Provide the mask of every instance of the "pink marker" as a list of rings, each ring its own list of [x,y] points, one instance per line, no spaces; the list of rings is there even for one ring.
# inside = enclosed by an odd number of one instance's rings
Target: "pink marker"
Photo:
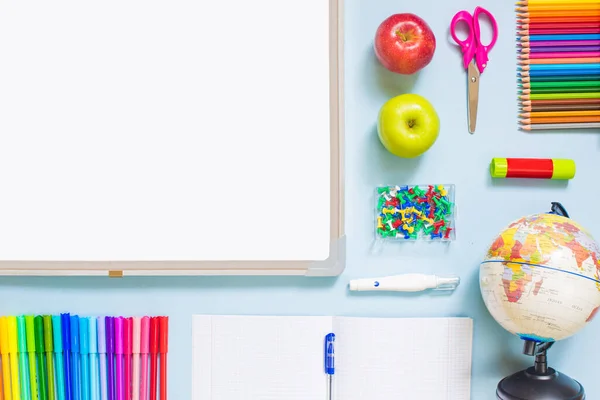
[[[131,384],[132,352],[132,318],[124,318],[123,323],[123,342],[124,364],[124,396],[125,400],[131,400],[131,390],[132,382]]]
[[[123,317],[119,317],[114,319],[115,337],[114,336],[115,348],[115,352],[116,366],[115,371],[116,389],[116,400],[124,400],[124,387],[123,383],[124,379],[123,374]]]
[[[141,327],[141,317],[133,317],[132,322],[132,361],[133,365],[132,368],[132,378],[131,382],[132,388],[132,393],[131,400],[140,400],[140,349]]]
[[[146,316],[141,319],[140,355],[141,353],[141,367],[140,390],[140,400],[148,400],[148,361],[149,349],[150,321],[150,317]]]

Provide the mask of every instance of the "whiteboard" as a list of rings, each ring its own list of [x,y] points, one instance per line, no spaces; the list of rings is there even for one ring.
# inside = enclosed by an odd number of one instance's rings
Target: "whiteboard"
[[[342,56],[342,4],[334,0],[308,0],[302,3],[277,0],[232,0],[225,2],[178,0],[39,1],[0,3],[0,274],[87,274],[115,276],[149,274],[265,274],[336,275],[343,269]]]

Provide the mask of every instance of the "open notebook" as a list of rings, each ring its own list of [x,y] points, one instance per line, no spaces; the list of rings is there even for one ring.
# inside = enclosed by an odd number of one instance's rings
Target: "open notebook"
[[[399,319],[383,318],[313,317],[218,316],[193,316],[193,400],[323,400],[327,398],[328,380],[324,370],[324,341],[326,334],[332,332],[336,334],[335,354],[334,400],[391,399],[395,398],[429,400],[468,400],[470,396],[472,337],[472,319],[466,318]]]

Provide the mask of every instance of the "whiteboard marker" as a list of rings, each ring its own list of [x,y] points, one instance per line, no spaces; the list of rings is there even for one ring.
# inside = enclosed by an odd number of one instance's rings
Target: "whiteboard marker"
[[[350,291],[385,291],[416,292],[431,289],[435,290],[450,291],[456,289],[460,282],[460,278],[455,276],[443,276],[420,274],[406,274],[386,277],[354,280],[350,281]]]

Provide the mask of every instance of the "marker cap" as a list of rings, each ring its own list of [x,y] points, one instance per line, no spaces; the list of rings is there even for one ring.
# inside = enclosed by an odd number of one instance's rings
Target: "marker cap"
[[[81,317],[79,320],[79,336],[80,352],[83,356],[89,354],[89,319],[86,317]]]
[[[124,318],[123,321],[123,354],[127,355],[131,355],[132,353],[132,318]]]
[[[576,165],[574,160],[566,159],[553,159],[553,170],[552,179],[559,180],[565,180],[574,179],[576,172]]]
[[[141,318],[140,352],[142,354],[148,354],[149,352],[150,321],[150,317],[145,316]]]
[[[79,353],[80,351],[79,334],[79,317],[76,315],[74,315],[70,317],[71,340],[71,351],[74,353]]]
[[[63,349],[66,353],[67,352],[71,350],[71,341],[70,336],[71,334],[71,330],[70,326],[71,322],[70,314],[68,313],[63,313],[65,314],[61,314],[62,332],[62,339]]]
[[[114,320],[114,334],[115,350],[115,354],[119,355],[123,354],[123,317],[116,317]]]
[[[18,339],[17,320],[16,316],[8,316],[7,319],[8,336],[9,354],[17,354],[18,350]]]
[[[43,318],[44,340],[44,344],[45,352],[49,353],[54,351],[53,340],[52,317],[49,315],[44,315]]]
[[[106,342],[105,317],[97,317],[97,339],[98,353],[101,354],[106,354]]]
[[[35,316],[34,320],[35,334],[35,349],[36,353],[41,353],[45,352],[44,345],[44,338],[43,321],[43,317],[41,316]]]
[[[132,353],[135,354],[139,354],[140,352],[140,347],[141,325],[141,318],[139,317],[133,317],[132,320]]]
[[[490,173],[493,178],[506,178],[508,171],[508,160],[505,158],[493,158],[490,167]]]
[[[151,354],[156,354],[158,351],[158,332],[159,326],[157,317],[151,317],[150,322],[150,333],[149,346],[149,350]]]
[[[32,353],[36,351],[35,329],[34,316],[28,315],[26,316],[25,317],[26,326],[27,348],[27,352]]]
[[[54,351],[56,353],[62,353],[63,349],[62,340],[62,328],[61,317],[59,316],[52,316],[53,333]]]
[[[88,335],[89,341],[89,351],[92,355],[98,353],[98,349],[97,326],[97,318],[93,317],[89,317],[89,327],[88,331],[89,331]]]
[[[18,340],[18,351],[21,353],[26,353],[27,351],[26,334],[25,317],[23,316],[18,316],[17,318]]]
[[[106,353],[109,354],[114,354],[114,318],[112,317],[106,317],[105,320],[105,327],[106,349]]]
[[[168,352],[168,316],[158,317],[159,325],[159,353],[164,354]]]
[[[1,316],[3,317],[0,317],[0,354],[4,355],[8,354],[9,350],[8,332],[7,325],[7,319],[5,316]]]

